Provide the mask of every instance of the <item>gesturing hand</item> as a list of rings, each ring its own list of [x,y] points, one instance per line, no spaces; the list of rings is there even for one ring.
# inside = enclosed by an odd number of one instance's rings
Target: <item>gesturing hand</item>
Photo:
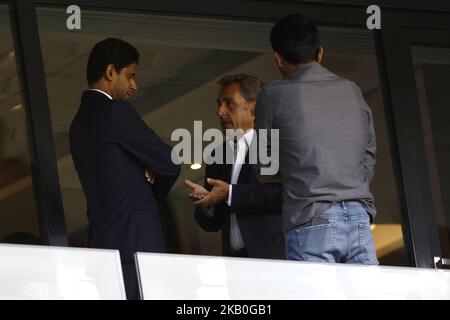
[[[213,185],[213,189],[206,195],[199,200],[195,201],[194,204],[203,207],[207,207],[215,205],[228,199],[229,188],[229,184],[227,182],[210,178],[207,178],[207,182],[212,185]]]
[[[210,193],[202,186],[191,181],[187,179],[184,182],[187,187],[191,188],[191,194],[190,192],[189,197],[192,201],[196,201],[201,199]]]

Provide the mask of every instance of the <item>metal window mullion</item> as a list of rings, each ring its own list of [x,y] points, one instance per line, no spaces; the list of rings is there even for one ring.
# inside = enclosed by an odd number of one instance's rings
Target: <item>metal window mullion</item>
[[[417,90],[412,58],[410,43],[408,39],[411,34],[402,32],[397,28],[394,14],[390,18],[386,13],[383,19],[390,19],[392,28],[382,28],[382,39],[393,115],[400,165],[406,208],[405,216],[409,230],[403,234],[410,235],[411,244],[410,248],[416,267],[434,267],[433,256],[440,256],[440,248],[436,223],[434,219],[434,208],[430,182],[429,178],[424,137],[417,94]]]
[[[67,238],[61,194],[60,190],[56,158],[50,115],[45,76],[41,51],[36,14],[34,3],[30,1],[16,1],[12,3],[11,20],[17,64],[23,92],[23,99],[26,115],[31,164],[31,172],[37,212],[40,229],[40,236],[43,242],[52,245],[67,246]]]

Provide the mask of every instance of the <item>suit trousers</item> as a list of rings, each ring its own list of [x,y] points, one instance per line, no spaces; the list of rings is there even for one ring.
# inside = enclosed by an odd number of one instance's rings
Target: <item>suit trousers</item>
[[[141,299],[139,289],[137,273],[136,266],[134,262],[129,262],[127,263],[122,263],[122,269],[124,281],[127,300],[139,300]]]

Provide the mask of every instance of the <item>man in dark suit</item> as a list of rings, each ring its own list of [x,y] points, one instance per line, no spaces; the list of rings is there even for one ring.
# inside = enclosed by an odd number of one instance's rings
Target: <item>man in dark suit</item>
[[[89,57],[87,71],[88,89],[83,93],[80,107],[72,123],[70,130],[70,145],[73,159],[87,200],[89,225],[88,238],[88,246],[96,248],[119,249],[122,263],[127,299],[139,299],[139,293],[133,254],[138,251],[151,252],[164,252],[165,248],[162,230],[156,202],[165,198],[179,174],[179,167],[171,161],[171,148],[160,139],[145,123],[132,105],[125,101],[137,90],[135,77],[139,56],[138,51],[128,43],[119,39],[108,38],[95,45]]]
[[[206,166],[206,175],[205,188],[186,179],[185,184],[192,189],[191,198],[197,206],[195,210],[195,217],[198,223],[204,230],[212,232],[222,230],[223,255],[230,256],[261,258],[278,258],[283,259],[285,255],[281,213],[282,201],[282,186],[278,183],[272,183],[262,184],[257,181],[257,177],[249,162],[249,148],[254,137],[253,124],[256,99],[262,87],[261,81],[252,76],[240,74],[226,76],[219,80],[220,89],[217,99],[217,112],[223,130],[230,129],[241,129],[243,134],[239,137],[226,141],[218,148],[223,148],[223,154],[227,154],[227,148],[231,148],[235,158],[234,162],[221,164],[215,163]]]

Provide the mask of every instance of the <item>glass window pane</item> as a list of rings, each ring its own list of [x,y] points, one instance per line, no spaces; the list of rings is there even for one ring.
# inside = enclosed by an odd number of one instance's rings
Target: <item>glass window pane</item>
[[[450,257],[450,164],[450,115],[449,111],[450,103],[450,49],[446,48],[437,48],[414,46],[412,50],[417,89],[421,113],[422,122],[425,138],[427,157],[436,217],[435,217],[438,228],[441,250],[444,258]]]
[[[281,78],[274,63],[269,40],[269,35],[272,24],[266,23],[140,14],[112,13],[83,10],[80,32],[68,32],[65,25],[66,14],[63,9],[39,8],[38,14],[52,118],[69,240],[74,244],[79,244],[86,224],[85,201],[69,152],[68,143],[68,128],[79,105],[81,92],[87,87],[85,77],[87,56],[95,43],[109,36],[120,37],[136,46],[142,55],[137,78],[139,90],[130,101],[139,111],[148,125],[169,143],[172,130],[185,127],[193,133],[193,120],[203,120],[203,129],[220,127],[216,114],[217,79],[225,74],[236,73],[254,74],[265,82]],[[397,175],[392,166],[394,154],[390,144],[390,137],[382,98],[372,33],[368,31],[336,28],[321,28],[325,57],[324,63],[331,71],[350,79],[359,85],[373,111],[378,142],[378,159],[372,188],[378,213],[374,234],[381,264],[406,265],[401,228],[400,200],[397,191]],[[192,207],[183,183],[186,178],[202,184],[204,175],[203,169],[195,170],[183,164],[181,175],[171,192],[166,210],[171,212],[165,215],[169,246],[173,252],[196,254],[221,254],[220,233],[208,233],[201,230],[194,220]]]
[[[179,18],[141,14],[113,13],[83,10],[81,30],[77,32],[69,32],[66,28],[65,20],[67,16],[64,8],[38,8],[38,19],[51,114],[66,223],[70,245],[84,245],[87,221],[85,198],[70,155],[68,133],[70,124],[79,106],[81,93],[87,88],[86,77],[87,58],[94,44],[110,36],[122,38],[137,47],[140,52],[139,70],[137,80],[139,89],[130,101],[139,111],[147,123],[169,144],[172,131],[177,128],[186,128],[193,131],[193,120],[203,120],[203,128],[220,127],[215,115],[217,87],[214,81],[224,74],[254,61],[258,57],[271,62],[271,58],[261,56],[261,46],[268,50],[268,45],[265,40],[268,25],[259,23],[241,23],[190,18]],[[168,204],[163,210],[172,212],[163,215],[166,220],[169,248],[175,252],[220,254],[220,233],[207,233],[200,230],[193,217],[193,209],[182,182],[185,177],[198,182],[203,182],[203,170],[192,171],[189,166],[183,166],[181,176],[169,195]],[[272,66],[270,80],[278,73]],[[237,29],[241,32],[243,39],[235,38]],[[265,32],[259,32],[262,26]],[[242,51],[236,50],[243,47]]]
[[[39,243],[39,230],[35,205],[30,168],[30,160],[27,128],[22,96],[22,90],[16,65],[16,57],[13,44],[9,14],[9,9],[7,5],[0,5],[0,128],[0,242],[35,244]]]

